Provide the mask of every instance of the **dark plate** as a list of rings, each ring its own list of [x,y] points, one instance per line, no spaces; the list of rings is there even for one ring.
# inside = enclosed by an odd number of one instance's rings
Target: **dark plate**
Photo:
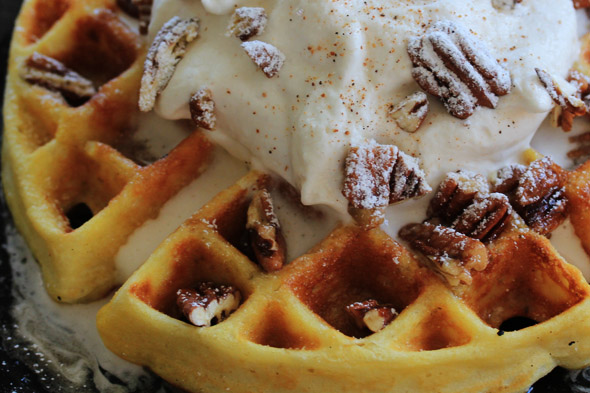
[[[12,290],[12,275],[7,252],[3,246],[0,250],[0,393],[36,393],[77,392],[84,393],[97,391],[91,381],[84,389],[74,385],[51,369],[38,367],[37,364],[43,363],[42,355],[33,350],[20,348],[17,352],[13,348],[18,340],[18,328],[10,313],[11,306],[13,301]],[[582,372],[572,373],[560,368],[558,368],[536,383],[529,391],[536,393],[579,393],[590,392],[590,368]],[[7,55],[15,18],[20,7],[21,0],[0,0],[0,91],[3,97]],[[0,241],[5,244],[7,226],[12,225],[12,220],[2,197],[0,203]],[[173,391],[163,383],[161,391]],[[0,129],[2,129],[2,123],[0,118]]]

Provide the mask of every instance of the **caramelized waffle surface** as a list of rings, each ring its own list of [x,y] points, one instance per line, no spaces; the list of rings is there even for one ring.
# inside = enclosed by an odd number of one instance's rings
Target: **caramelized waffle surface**
[[[161,205],[203,171],[212,147],[199,133],[193,134],[162,159],[150,165],[139,165],[122,153],[121,148],[128,145],[137,117],[138,92],[145,50],[137,34],[121,20],[114,2],[106,0],[78,1],[60,0],[42,1],[26,1],[19,18],[12,43],[4,110],[5,124],[2,158],[2,177],[7,200],[17,225],[41,265],[46,288],[54,299],[68,303],[89,301],[103,297],[117,284],[113,259],[119,248],[133,231],[148,219],[157,216]],[[91,82],[94,93],[86,98],[75,97],[51,84],[51,77],[35,80],[28,74],[30,61],[40,55],[52,59]]]
[[[486,270],[474,273],[472,285],[450,289],[409,251],[378,229],[367,230],[352,226],[338,228],[314,248],[276,273],[266,273],[237,249],[252,191],[264,183],[264,176],[253,172],[213,199],[166,240],[98,314],[98,328],[107,347],[129,361],[147,366],[174,384],[190,391],[201,391],[344,392],[441,392],[524,391],[537,379],[558,365],[577,369],[589,363],[590,343],[586,326],[590,309],[589,288],[578,270],[565,262],[545,237],[517,225],[487,246],[491,260]],[[215,282],[237,288],[243,296],[242,304],[229,318],[212,327],[199,328],[188,323],[175,305],[177,290],[204,282]],[[370,298],[394,306],[400,315],[377,334],[358,327],[345,311],[347,305]],[[514,317],[527,317],[539,323],[519,331],[499,331],[501,323]]]
[[[281,392],[520,392],[558,365],[574,369],[588,365],[590,357],[590,335],[587,326],[590,315],[590,288],[578,270],[563,260],[547,239],[521,224],[512,226],[485,246],[490,261],[484,270],[473,272],[471,285],[450,286],[418,256],[380,230],[354,226],[341,226],[309,251],[274,273],[263,270],[243,249],[242,238],[253,194],[271,182],[264,173],[252,172],[218,195],[169,236],[98,314],[97,324],[106,346],[122,358],[147,367],[175,385],[190,391]],[[12,44],[4,112],[5,120],[2,176],[7,199],[16,222],[41,265],[46,288],[55,300],[71,303],[100,299],[117,284],[114,256],[133,231],[154,216],[174,194],[205,170],[212,147],[200,132],[194,132],[165,157],[149,165],[139,165],[124,153],[136,124],[138,93],[145,51],[137,34],[122,21],[114,0],[30,0],[25,3]],[[176,304],[179,290],[211,282],[237,289],[241,295],[240,305],[228,318],[208,328],[191,325]],[[590,244],[588,231],[590,167],[585,165],[567,175],[566,190],[573,223],[587,250]],[[348,306],[369,299],[391,306],[398,315],[376,334],[356,323],[346,311]],[[504,323],[516,317],[528,318],[533,326],[509,332]],[[81,223],[73,216],[82,206],[91,212]],[[55,79],[39,79],[38,71],[48,71]]]

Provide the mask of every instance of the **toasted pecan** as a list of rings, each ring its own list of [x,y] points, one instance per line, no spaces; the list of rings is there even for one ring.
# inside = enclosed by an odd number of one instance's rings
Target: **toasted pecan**
[[[430,202],[427,213],[429,217],[439,217],[445,225],[450,225],[473,200],[478,193],[487,193],[489,190],[489,186],[485,178],[478,174],[467,171],[459,170],[459,171],[448,173]]]
[[[513,208],[524,220],[527,225],[536,232],[544,235],[548,234],[558,227],[567,217],[567,200],[564,190],[564,177],[563,170],[549,157],[543,157],[526,167],[515,165],[500,170],[498,176],[499,180],[494,187],[494,191],[501,192],[507,195]]]
[[[39,53],[35,52],[27,58],[21,71],[21,77],[29,83],[43,87],[49,90],[59,92],[70,103],[78,104],[86,101],[97,92],[91,81],[85,78],[76,72],[68,68],[62,63],[57,60]]]
[[[496,193],[477,195],[470,204],[455,220],[450,227],[468,236],[482,241],[494,238],[501,232],[511,220],[511,207],[508,199],[504,194]]]
[[[254,36],[262,34],[267,23],[267,15],[265,9],[260,7],[240,7],[235,10],[228,27],[228,34],[238,37],[240,40],[245,41]]]
[[[212,97],[212,92],[208,89],[204,88],[199,90],[191,96],[189,103],[189,108],[193,122],[199,127],[209,130],[214,130],[216,122],[215,109],[215,103]]]
[[[400,128],[406,132],[413,133],[418,130],[427,116],[429,109],[428,99],[425,93],[421,92],[416,92],[405,98],[390,110],[390,114]]]
[[[362,302],[356,302],[347,306],[346,309],[353,319],[358,327],[361,329],[367,328],[374,332],[380,331],[388,325],[397,317],[398,313],[392,305],[382,304],[373,299],[369,299]]]
[[[445,276],[453,278],[451,284],[456,284],[460,281],[466,284],[471,284],[470,269],[480,271],[486,268],[488,261],[487,251],[483,243],[478,240],[467,236],[451,228],[426,222],[420,224],[416,223],[406,225],[400,229],[398,236],[409,243],[411,247],[421,252],[433,262],[436,269]]]
[[[452,116],[464,119],[472,115],[478,105],[495,108],[499,96],[507,94],[511,87],[511,79],[509,73],[493,57],[483,43],[477,40],[466,30],[460,26],[450,21],[440,21],[433,24],[422,37],[413,37],[408,44],[408,53],[413,64],[412,75],[418,84],[427,92],[440,98]]]
[[[282,268],[286,259],[286,243],[281,230],[280,224],[275,212],[271,197],[267,190],[263,189],[255,193],[249,206],[247,212],[247,218],[246,229],[248,230],[252,248],[258,262],[266,272],[276,272]]]
[[[201,282],[195,288],[179,289],[176,294],[177,296],[177,305],[182,312],[193,325],[200,327],[208,327],[220,322],[227,318],[230,314],[238,308],[241,300],[241,294],[234,286],[218,285],[211,282]]]
[[[572,94],[565,94],[562,87],[555,77],[543,70],[536,68],[535,70],[541,83],[557,106],[553,111],[552,116],[554,125],[562,127],[566,131],[571,130],[573,119],[576,117],[585,115],[588,111],[587,106],[581,98],[582,89],[587,90],[588,86],[588,81],[583,78],[579,73],[572,74],[570,81],[576,80],[573,84],[577,90]]]
[[[285,55],[278,49],[272,45],[258,40],[248,41],[241,44],[242,47],[255,64],[259,67],[268,78],[271,78],[278,74],[284,63],[285,59]]]
[[[139,106],[142,111],[147,112],[154,108],[156,98],[167,85],[174,73],[177,65],[181,60],[185,54],[187,45],[197,37],[199,27],[198,20],[195,18],[184,20],[178,17],[172,17],[161,29],[156,36],[149,50],[145,61],[143,74],[141,82],[140,93]]]
[[[402,151],[398,151],[396,162],[391,174],[389,196],[389,203],[394,203],[413,198],[416,198],[424,195],[432,190],[426,181],[425,174],[419,165],[418,159],[408,155]]]

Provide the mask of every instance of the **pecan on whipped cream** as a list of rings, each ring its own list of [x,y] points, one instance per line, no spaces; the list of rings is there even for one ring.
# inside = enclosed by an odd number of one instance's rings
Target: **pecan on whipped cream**
[[[511,80],[509,72],[499,64],[484,45],[460,25],[450,21],[440,21],[434,23],[422,37],[413,37],[408,44],[408,53],[414,66],[412,74],[417,83],[427,92],[441,99],[451,115],[463,119],[472,115],[479,105],[495,109],[499,97],[509,93],[511,86]]]

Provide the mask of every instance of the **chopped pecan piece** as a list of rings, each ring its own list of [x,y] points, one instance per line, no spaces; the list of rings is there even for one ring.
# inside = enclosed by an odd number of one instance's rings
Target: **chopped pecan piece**
[[[148,29],[151,19],[153,0],[130,0],[137,9],[139,22],[139,30],[142,35],[146,35],[148,33]]]
[[[241,299],[241,294],[234,286],[218,285],[211,282],[202,282],[194,289],[179,289],[177,292],[177,305],[182,312],[193,325],[200,327],[209,327],[224,320],[234,311],[239,307]]]
[[[496,9],[500,11],[505,11],[512,10],[515,8],[516,4],[518,4],[522,2],[522,0],[491,0],[492,6]]]
[[[519,213],[532,230],[543,235],[551,233],[554,230],[567,218],[567,200],[564,187],[556,187],[546,194],[542,199],[535,203],[523,207],[518,210]]]
[[[430,217],[435,217],[440,218],[445,225],[451,225],[454,220],[460,215],[467,206],[471,204],[473,200],[478,193],[484,194],[488,193],[489,189],[488,183],[484,177],[478,174],[471,172],[460,170],[456,172],[448,173],[430,202],[427,214]]]
[[[409,243],[411,247],[421,252],[433,262],[437,270],[448,278],[451,285],[456,285],[460,282],[471,284],[471,276],[470,271],[473,269],[479,271],[485,269],[488,263],[487,251],[483,243],[478,240],[469,237],[451,228],[427,223],[418,224],[414,223],[402,227],[399,232],[399,236]]]
[[[515,190],[519,183],[521,176],[526,172],[527,168],[526,166],[519,164],[512,164],[502,168],[498,171],[496,179],[495,179],[493,188],[494,192],[504,193],[505,194],[513,190]]]
[[[478,41],[465,29],[449,21],[440,21],[433,24],[422,37],[413,37],[408,44],[408,53],[414,66],[412,75],[421,88],[427,92],[440,98],[450,113],[457,118],[464,119],[472,115],[478,105],[495,108],[499,96],[507,94],[511,87],[511,79],[509,73],[492,56],[482,42]]]
[[[590,0],[573,0],[574,6],[577,9],[590,7]]]
[[[24,66],[21,70],[21,75],[23,79],[32,84],[40,86],[52,91],[56,91],[62,94],[67,101],[75,106],[86,101],[97,92],[92,83],[92,82],[67,67],[62,63],[50,57],[35,52],[25,61]]]
[[[469,206],[456,218],[451,227],[457,231],[462,233],[470,237],[483,241],[493,238],[501,232],[511,220],[511,207],[508,199],[504,194],[496,193],[485,195],[477,195]]]
[[[266,272],[275,272],[281,269],[285,263],[286,255],[286,245],[277,216],[276,216],[270,194],[264,189],[255,193],[247,211],[247,221],[246,228],[249,234],[251,245],[257,260]]]
[[[230,21],[228,28],[228,35],[233,35],[244,41],[245,41],[254,36],[262,34],[267,24],[267,17],[265,9],[260,7],[241,7],[236,9]]]
[[[268,78],[274,77],[281,69],[285,60],[285,55],[274,46],[264,42],[255,40],[253,41],[243,42],[241,45],[248,55],[253,61],[263,72]]]
[[[390,183],[391,175],[397,159],[398,153],[397,147],[390,145],[382,145],[372,142],[372,143],[357,147],[352,147],[346,159],[345,178],[343,190],[343,194],[348,200],[353,208],[362,209],[371,209],[388,206],[390,198]]]
[[[422,92],[416,92],[406,98],[391,109],[390,114],[400,128],[406,132],[413,133],[417,131],[422,124],[428,113],[429,109],[429,103],[426,94]]]
[[[563,182],[562,169],[549,157],[545,157],[531,163],[527,169],[520,178],[516,192],[517,202],[522,205],[525,206],[538,202],[554,189],[562,186]]]
[[[185,20],[178,17],[172,17],[162,28],[156,36],[149,50],[145,61],[143,74],[141,82],[139,105],[140,109],[145,112],[150,111],[154,107],[156,98],[167,85],[174,73],[177,65],[185,54],[187,45],[197,37],[199,25],[196,18]]]
[[[212,130],[215,128],[216,118],[214,112],[215,108],[215,104],[212,98],[212,92],[208,89],[201,89],[191,96],[189,103],[189,107],[192,120],[197,126],[208,130]]]
[[[418,160],[398,150],[397,146],[389,145],[380,145],[373,141],[365,145],[351,148],[346,160],[345,179],[343,190],[343,194],[349,201],[352,208],[359,209],[374,209],[407,199],[421,196],[432,190],[425,180],[425,175],[418,165]]]
[[[347,306],[346,309],[354,320],[357,326],[361,329],[367,328],[373,332],[377,332],[382,330],[396,318],[398,314],[396,310],[390,305],[381,305],[375,299],[370,299],[362,302],[356,302]]]
[[[560,105],[556,105],[551,112],[551,122],[554,127],[560,127],[566,132],[571,130],[573,125],[573,120],[578,117],[588,113],[590,86],[590,78],[580,72],[572,71],[568,77],[568,81],[577,90],[571,95],[583,102],[584,106],[583,106],[577,101],[577,106],[570,108],[569,106],[564,109]]]
[[[564,191],[564,177],[561,168],[548,157],[544,157],[531,163],[528,167],[512,166],[507,169],[503,168],[499,172],[499,176],[502,180],[496,183],[494,190],[506,194],[509,198],[514,209],[524,220],[529,227],[535,231],[544,235],[549,233],[559,226],[567,216],[567,201]]]
[[[559,82],[550,74],[543,70],[536,68],[535,70],[541,82],[550,96],[557,106],[553,111],[552,116],[554,124],[560,126],[566,131],[571,130],[572,124],[574,118],[586,114],[588,110],[587,105],[578,97],[583,93],[580,89],[584,88],[584,82],[587,90],[588,85],[587,82],[580,78],[574,85],[575,87],[570,86],[570,90],[577,88],[573,93],[565,94],[563,90],[564,86],[560,86]]]
[[[421,197],[432,190],[426,181],[424,172],[419,166],[418,159],[408,155],[401,151],[398,151],[396,163],[391,174],[389,185],[389,203],[396,203],[407,199]]]

